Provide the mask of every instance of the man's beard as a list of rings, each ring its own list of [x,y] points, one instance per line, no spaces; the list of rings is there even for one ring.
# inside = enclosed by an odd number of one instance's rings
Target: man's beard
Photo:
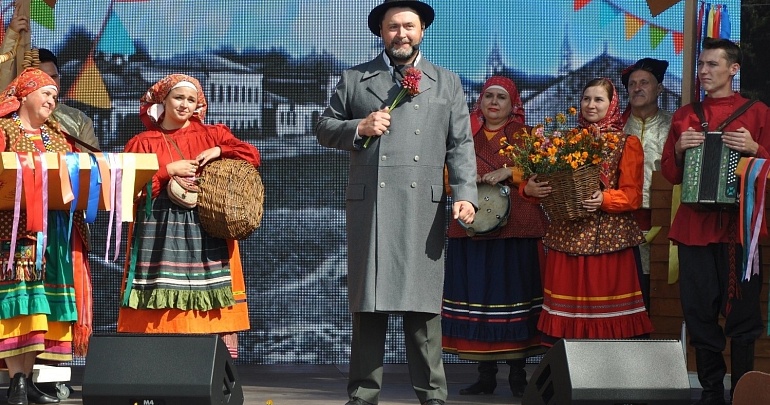
[[[388,49],[388,53],[391,58],[394,62],[406,62],[413,58],[419,51],[419,42],[406,49],[403,49],[396,46],[392,46],[392,47]]]

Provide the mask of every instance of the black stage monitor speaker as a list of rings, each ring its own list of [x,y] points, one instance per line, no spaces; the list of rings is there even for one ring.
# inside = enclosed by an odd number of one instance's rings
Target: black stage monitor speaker
[[[690,405],[690,385],[682,346],[679,341],[645,340],[577,340],[561,339],[545,355],[531,377],[524,394],[522,405]]]
[[[82,400],[84,405],[241,405],[244,401],[242,386],[231,357],[223,341],[216,335],[115,334],[93,336],[86,359],[82,388]]]

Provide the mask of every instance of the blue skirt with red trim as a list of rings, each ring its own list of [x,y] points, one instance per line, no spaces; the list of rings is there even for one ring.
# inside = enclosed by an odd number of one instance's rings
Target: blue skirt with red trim
[[[524,358],[541,353],[545,350],[540,344],[540,334],[536,328],[543,301],[540,267],[541,246],[538,238],[514,238],[477,240],[469,238],[450,238],[448,243],[442,314],[443,346],[445,351],[457,354],[461,359],[481,361]]]

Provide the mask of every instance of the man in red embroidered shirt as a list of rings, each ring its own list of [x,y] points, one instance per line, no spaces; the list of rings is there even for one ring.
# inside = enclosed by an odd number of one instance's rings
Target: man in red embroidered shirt
[[[759,298],[762,280],[762,275],[751,277],[750,281],[741,281],[742,248],[738,239],[738,211],[722,210],[705,211],[682,203],[677,211],[668,236],[678,246],[680,270],[680,294],[682,307],[691,345],[695,348],[697,373],[703,389],[698,405],[725,405],[723,377],[727,374],[723,353],[729,336],[731,348],[731,376],[732,388],[744,373],[753,369],[754,342],[763,332]],[[749,100],[732,90],[733,79],[740,69],[741,49],[730,40],[706,38],[697,65],[697,73],[702,87],[708,94],[701,104],[709,131],[713,131]],[[671,128],[664,148],[661,163],[662,175],[673,184],[682,184],[685,151],[703,143],[705,139],[699,119],[692,103],[680,108],[673,115]],[[770,127],[767,116],[768,107],[758,101],[725,127],[722,136],[722,143],[745,156],[770,159]],[[724,329],[719,324],[720,312],[725,318]]]

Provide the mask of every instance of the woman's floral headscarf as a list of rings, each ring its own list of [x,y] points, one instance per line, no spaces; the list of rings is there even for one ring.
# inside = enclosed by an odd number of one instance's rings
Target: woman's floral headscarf
[[[581,112],[578,117],[578,126],[581,128],[587,128],[593,126],[597,127],[602,131],[611,131],[615,132],[621,130],[623,126],[622,119],[619,107],[619,99],[616,88],[610,79],[606,78],[592,80],[592,82],[597,81],[599,82],[595,85],[585,87],[587,88],[596,86],[605,87],[602,82],[608,83],[612,89],[610,105],[605,116],[602,119],[595,123],[588,122],[583,116]]]
[[[171,90],[178,87],[189,87],[194,88],[197,92],[197,106],[191,118],[201,122],[204,120],[207,109],[207,103],[201,86],[198,80],[191,76],[180,74],[172,74],[165,77],[153,85],[140,100],[140,119],[148,129],[156,129],[160,120],[164,112],[163,102]]]
[[[481,93],[470,114],[471,118],[471,126],[472,134],[476,134],[480,130],[484,123],[484,117],[481,108],[482,100],[486,91],[491,87],[496,86],[505,90],[509,94],[512,109],[510,115],[511,120],[524,124],[525,116],[521,99],[518,91],[513,81],[505,77],[499,76],[492,76],[486,81],[481,90]]]
[[[38,90],[44,87],[51,87],[58,91],[55,81],[46,73],[36,68],[27,68],[20,73],[0,94],[0,116],[5,116],[13,112],[18,111],[21,105],[21,99]]]

